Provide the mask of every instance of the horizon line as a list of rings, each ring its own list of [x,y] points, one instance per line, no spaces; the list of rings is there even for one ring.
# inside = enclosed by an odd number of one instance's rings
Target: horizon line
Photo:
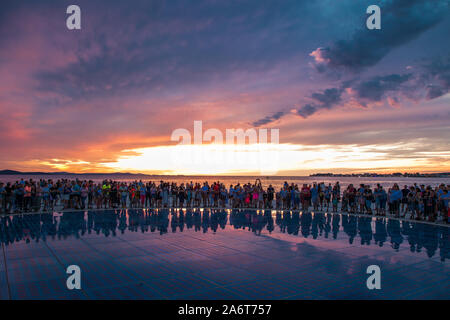
[[[8,169],[0,169],[0,175],[59,175],[113,175],[117,174],[124,175],[147,176],[159,176],[186,177],[231,177],[235,176],[248,177],[304,177],[327,176],[347,176],[376,175],[380,176],[409,175],[450,175],[450,172],[402,172],[398,171],[389,173],[365,172],[351,173],[338,173],[328,172],[322,173],[318,172],[307,175],[263,175],[257,174],[253,175],[245,174],[170,174],[166,173],[162,174],[146,173],[139,172],[135,173],[131,172],[79,172],[53,171],[23,171]]]

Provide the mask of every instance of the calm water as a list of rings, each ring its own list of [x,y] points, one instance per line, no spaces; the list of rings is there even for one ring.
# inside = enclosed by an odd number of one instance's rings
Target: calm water
[[[2,216],[0,220],[0,240],[4,249],[4,257],[0,259],[0,277],[0,298],[7,299],[255,299],[448,299],[450,290],[450,228],[446,227],[384,218],[359,217],[351,215],[318,213],[292,214],[275,214],[269,210],[257,212],[246,210],[182,210],[172,209],[150,210],[135,209],[131,210],[108,210]],[[82,269],[82,290],[66,290],[66,267],[74,264]],[[366,267],[376,264],[382,269],[382,290],[368,290]]]
[[[404,185],[411,185],[415,183],[419,185],[423,184],[427,186],[436,186],[442,183],[446,184],[450,184],[450,178],[410,178],[398,177],[369,178],[347,177],[274,177],[259,177],[264,187],[266,187],[270,184],[277,188],[281,187],[286,180],[289,184],[294,183],[300,185],[304,183],[323,182],[326,184],[330,183],[333,184],[337,181],[345,188],[348,184],[353,183],[354,185],[367,184],[373,186],[379,183],[385,188],[390,187],[397,182],[401,187]],[[32,175],[28,176],[18,175],[0,175],[0,181],[7,182],[13,182],[18,181],[22,178],[37,180],[42,179],[73,179],[77,178],[81,180],[92,180],[99,183],[105,179],[109,179],[129,182],[142,179],[144,181],[173,181],[178,183],[195,182],[200,182],[209,181],[207,182],[219,181],[223,182],[227,187],[231,184],[241,183],[241,184],[249,182],[253,183],[258,177],[226,176],[215,177],[213,176],[192,177],[174,176],[142,176],[142,177],[118,175],[99,176],[95,175],[46,175],[42,176]]]

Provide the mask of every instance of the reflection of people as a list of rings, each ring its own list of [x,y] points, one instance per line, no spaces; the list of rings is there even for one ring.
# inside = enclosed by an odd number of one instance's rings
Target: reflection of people
[[[270,235],[274,229],[274,223],[272,215],[270,210],[266,210],[265,213],[265,215],[267,223],[267,229],[269,233]]]
[[[216,210],[212,210],[211,215],[210,224],[211,230],[214,232],[212,233],[216,233],[218,228],[219,222],[219,214]]]
[[[343,214],[342,217],[342,227],[344,228],[344,232],[348,235],[348,242],[353,245],[353,240],[357,234],[356,217],[354,216]]]
[[[208,230],[210,222],[209,211],[210,210],[206,209],[203,211],[202,222],[202,228],[204,233],[206,233]]]
[[[445,262],[445,259],[449,259],[450,257],[450,232],[449,228],[441,228],[440,238],[439,242],[440,254],[441,261]]]
[[[337,235],[340,227],[340,215],[336,214],[333,214],[332,224],[333,226],[332,230],[333,234],[333,239],[337,239]]]
[[[434,256],[438,248],[439,244],[439,233],[435,232],[435,227],[431,225],[427,224],[425,224],[424,226],[423,224],[424,233],[426,236],[424,238],[423,246],[425,249],[428,257],[430,257],[430,258]]]
[[[361,245],[370,245],[370,241],[372,240],[372,233],[371,218],[363,217],[359,217],[358,220],[358,227],[361,240]]]
[[[311,229],[311,234],[313,238],[313,239],[317,239],[318,235],[319,221],[319,215],[315,214],[314,215],[312,220]]]
[[[388,219],[387,228],[388,235],[391,237],[391,244],[393,248],[397,251],[399,250],[400,245],[403,241],[403,238],[400,231],[400,221],[395,219]]]
[[[186,227],[187,229],[191,229],[193,225],[193,214],[191,210],[187,208],[185,218],[186,223]]]
[[[172,233],[175,233],[178,226],[178,216],[176,211],[172,209],[171,208],[171,213],[172,215],[170,225],[171,225]]]
[[[312,220],[312,214],[309,212],[305,212],[307,213],[303,213],[301,217],[301,231],[302,235],[306,238],[309,236],[310,232],[310,228]]]
[[[387,236],[387,235],[385,222],[383,218],[377,218],[375,224],[375,232],[374,236],[375,244],[378,244],[381,248],[386,240]]]
[[[200,231],[201,225],[201,216],[200,211],[199,209],[195,209],[194,214],[194,222],[195,232]]]
[[[52,213],[24,215],[8,215],[0,217],[0,241],[5,244],[9,244],[19,241],[28,242],[45,240],[49,237],[63,240],[71,237],[77,239],[93,232],[99,236],[110,237],[115,237],[118,229],[122,235],[128,232],[158,232],[163,236],[168,233],[169,223],[173,233],[178,229],[183,232],[185,226],[191,232],[208,232],[209,228],[215,233],[231,227],[250,231],[257,235],[274,232],[274,218],[271,210],[232,209],[228,226],[228,214],[226,210],[213,208],[202,211],[198,209],[184,209],[165,208],[157,209],[108,210],[88,211],[86,215],[83,211],[67,212],[57,216]],[[275,222],[279,227],[279,232],[285,232],[293,237],[307,237],[311,234],[314,239],[321,237],[327,238],[330,231],[334,239],[338,239],[341,219],[343,231],[347,234],[349,243],[353,244],[355,237],[359,234],[361,245],[369,245],[373,237],[375,244],[381,247],[389,238],[392,248],[398,252],[404,240],[408,242],[411,252],[422,252],[422,248],[426,249],[426,254],[430,257],[434,256],[438,250],[442,261],[449,257],[449,228],[415,222],[401,221],[395,219],[378,217],[373,221],[371,217],[357,217],[350,214],[318,213],[303,212],[277,211]],[[371,230],[374,221],[375,232]]]

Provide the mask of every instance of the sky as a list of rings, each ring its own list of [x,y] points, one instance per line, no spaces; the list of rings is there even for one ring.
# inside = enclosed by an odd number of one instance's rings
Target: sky
[[[158,174],[254,174],[305,175],[318,172],[450,172],[450,43],[449,39],[450,21],[449,0],[285,0],[273,1],[251,0],[170,0],[141,1],[107,0],[15,1],[5,0],[0,4],[0,168],[25,171],[110,172],[138,172]],[[194,136],[194,121],[202,121],[203,133],[210,129],[225,136],[227,129],[255,130],[259,134],[265,129],[279,129],[278,144],[235,145],[229,146],[205,141],[200,145],[181,145],[171,139],[174,130],[183,129]],[[366,8],[374,3],[381,8],[381,30],[366,29]],[[66,9],[71,3],[81,7],[81,30],[68,30]]]

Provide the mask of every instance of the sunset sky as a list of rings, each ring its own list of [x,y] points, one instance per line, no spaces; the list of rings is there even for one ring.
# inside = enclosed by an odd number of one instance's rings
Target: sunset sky
[[[127,1],[123,0],[5,1],[0,3],[0,168],[25,171],[113,172],[121,171],[166,174],[251,174],[259,172],[257,166],[239,163],[187,163],[185,154],[201,152],[205,160],[214,152],[220,156],[232,152],[224,146],[177,146],[170,136],[175,129],[184,128],[193,134],[194,120],[202,120],[204,130],[215,128],[225,134],[226,129],[279,128],[276,175],[301,175],[316,172],[450,172],[450,23],[449,0],[290,0],[282,1],[243,0]],[[66,25],[66,7],[75,3],[81,7],[81,30],[67,30]],[[365,26],[367,16],[366,9],[371,3],[381,6],[381,30],[368,30]]]

